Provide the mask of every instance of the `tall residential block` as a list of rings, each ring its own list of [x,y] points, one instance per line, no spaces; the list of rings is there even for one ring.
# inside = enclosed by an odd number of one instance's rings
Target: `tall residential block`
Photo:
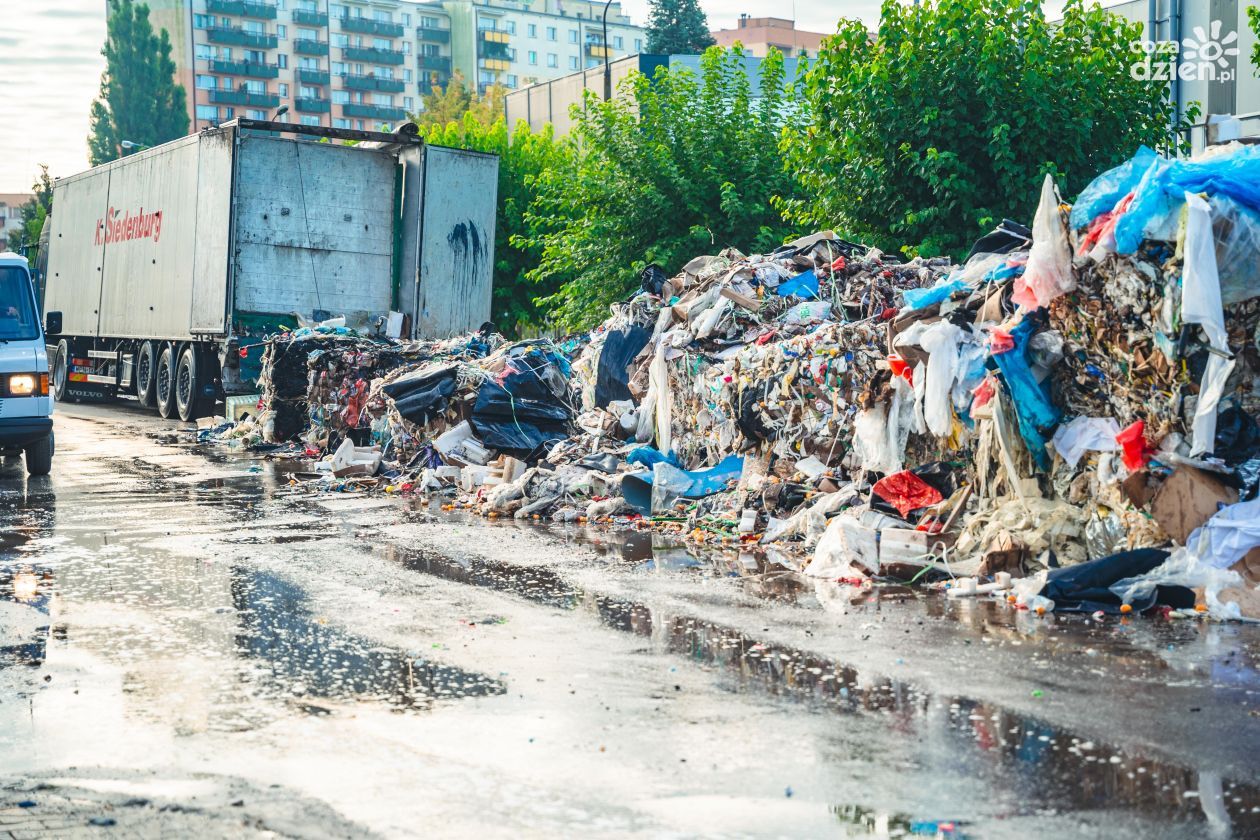
[[[448,83],[454,71],[461,72],[467,84],[481,92],[495,83],[514,89],[602,63],[604,58],[641,50],[646,35],[622,14],[618,1],[608,7],[608,44],[603,35],[604,4],[593,0],[443,0],[339,0],[148,0],[153,24],[170,32],[178,81],[187,89],[192,131],[239,117],[271,120],[283,106],[288,108],[279,120],[344,128],[371,129],[401,121],[422,108],[421,96]]]

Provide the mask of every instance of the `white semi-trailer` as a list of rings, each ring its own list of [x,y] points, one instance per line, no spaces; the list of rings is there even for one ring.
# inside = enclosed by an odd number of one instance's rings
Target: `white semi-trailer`
[[[478,328],[490,318],[498,159],[493,155],[426,145],[412,133],[363,132],[241,119],[131,155],[55,183],[43,303],[44,312],[59,313],[63,331],[49,353],[56,399],[98,399],[130,394],[165,417],[192,419],[207,412],[216,397],[254,392],[264,335],[343,314],[349,325],[369,332],[402,321],[402,337],[443,337]]]

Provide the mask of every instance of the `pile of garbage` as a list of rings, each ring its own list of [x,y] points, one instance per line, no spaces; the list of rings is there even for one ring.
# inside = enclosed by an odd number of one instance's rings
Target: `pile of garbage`
[[[947,587],[951,598],[997,594],[1026,609],[1117,613],[1158,609],[1168,614],[1260,619],[1260,240],[1260,148],[1231,144],[1190,160],[1168,160],[1147,149],[1095,180],[1069,209],[1046,177],[1032,229],[1008,220],[977,242],[962,265],[944,258],[903,260],[822,231],[761,256],[725,251],[695,258],[672,278],[655,265],[643,270],[641,288],[596,329],[558,345],[545,340],[509,343],[489,331],[439,342],[372,340],[332,326],[274,337],[264,359],[262,412],[224,434],[274,442],[301,437],[306,455],[324,455],[322,486],[431,494],[487,515],[582,520],[672,531],[689,540],[766,547],[778,563],[807,576],[854,584],[888,578]]]

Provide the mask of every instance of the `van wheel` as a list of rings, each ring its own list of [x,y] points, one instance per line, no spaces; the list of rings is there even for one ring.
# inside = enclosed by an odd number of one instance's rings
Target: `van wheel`
[[[156,384],[156,401],[158,412],[162,418],[168,419],[176,415],[177,411],[175,395],[175,357],[174,348],[168,343],[164,343],[160,352],[155,376]]]
[[[195,346],[189,344],[183,350],[179,358],[174,381],[174,389],[178,416],[182,421],[191,422],[204,414],[206,401],[202,393],[205,383],[204,366]]]
[[[145,341],[140,344],[136,359],[134,373],[137,399],[142,406],[151,408],[155,406],[157,400],[156,391],[156,374],[158,366],[158,352],[155,343],[151,341]]]
[[[66,403],[78,401],[68,395],[68,385],[69,381],[68,372],[70,351],[67,340],[61,339],[57,346],[53,367],[53,393],[55,401]]]
[[[28,446],[25,450],[25,457],[28,476],[44,476],[50,474],[55,445],[53,433],[51,431],[47,437]]]

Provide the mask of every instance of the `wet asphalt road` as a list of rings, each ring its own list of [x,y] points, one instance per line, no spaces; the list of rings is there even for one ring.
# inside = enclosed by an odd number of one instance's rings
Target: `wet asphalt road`
[[[950,602],[899,588],[857,593],[769,572],[760,557],[732,553],[695,556],[650,536],[466,521],[399,499],[312,494],[289,486],[291,465],[194,445],[188,433],[123,405],[59,407],[54,475],[27,481],[18,462],[0,467],[0,838],[81,833],[85,836],[901,836],[1260,837],[1260,628],[1141,619],[1036,618],[990,602]]]

